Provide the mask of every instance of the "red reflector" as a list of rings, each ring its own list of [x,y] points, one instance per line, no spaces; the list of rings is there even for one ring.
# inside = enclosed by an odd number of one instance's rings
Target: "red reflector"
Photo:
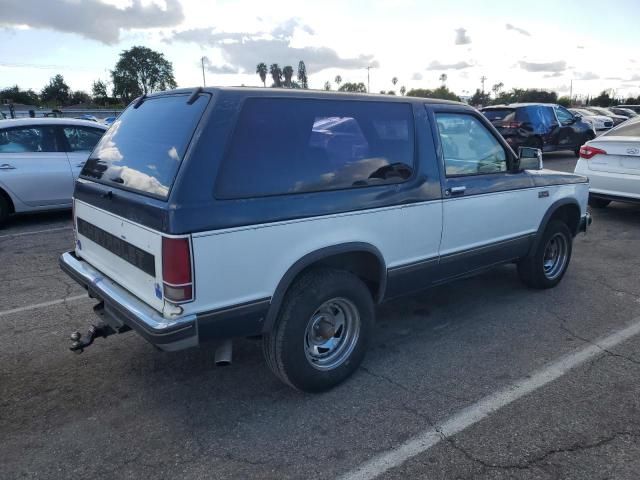
[[[165,297],[170,300],[177,301],[191,300],[193,295],[192,283],[191,260],[189,238],[169,238],[163,237],[162,242],[162,266]]]
[[[608,153],[607,152],[601,149],[587,145],[583,145],[580,149],[579,154],[580,157],[586,159],[590,159],[594,156],[600,154],[605,155]]]

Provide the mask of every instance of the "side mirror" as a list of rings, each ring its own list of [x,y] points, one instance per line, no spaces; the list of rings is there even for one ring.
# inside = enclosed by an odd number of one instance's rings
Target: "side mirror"
[[[518,169],[519,171],[526,170],[539,170],[543,169],[542,150],[537,148],[529,147],[519,147],[518,152],[518,156],[519,162]]]
[[[576,114],[578,113],[574,114],[574,120],[578,121],[579,120],[583,117],[582,116],[581,114]]]

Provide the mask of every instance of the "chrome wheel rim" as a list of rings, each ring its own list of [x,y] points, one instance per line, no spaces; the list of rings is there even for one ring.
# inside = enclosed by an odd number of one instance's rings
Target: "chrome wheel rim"
[[[556,233],[548,241],[544,251],[543,262],[544,273],[547,279],[552,280],[556,279],[563,271],[567,263],[568,257],[568,242],[565,236],[560,233]]]
[[[332,370],[343,364],[349,357],[353,351],[359,338],[360,330],[360,318],[358,310],[354,303],[345,298],[333,298],[323,303],[312,315],[307,325],[304,341],[304,346],[306,358],[313,367],[319,370]]]

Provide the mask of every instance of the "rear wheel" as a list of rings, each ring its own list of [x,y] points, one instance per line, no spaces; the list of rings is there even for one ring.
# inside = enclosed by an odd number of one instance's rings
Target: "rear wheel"
[[[9,215],[10,209],[9,210],[9,205],[4,197],[0,194],[0,227],[3,226],[7,219]]]
[[[317,392],[327,390],[341,383],[355,371],[363,360],[374,324],[374,307],[370,291],[358,277],[346,271],[327,269],[316,269],[303,274],[291,287],[284,300],[273,330],[263,337],[263,352],[268,365],[274,374],[284,382],[297,389],[309,392]]]
[[[559,220],[552,220],[547,226],[540,241],[534,250],[525,258],[518,263],[518,272],[521,279],[529,287],[540,289],[552,288],[558,284],[564,275],[569,264],[572,251],[572,236],[567,224]]]
[[[608,206],[611,202],[611,200],[604,199],[591,196],[589,196],[588,205],[594,208],[604,208]]]

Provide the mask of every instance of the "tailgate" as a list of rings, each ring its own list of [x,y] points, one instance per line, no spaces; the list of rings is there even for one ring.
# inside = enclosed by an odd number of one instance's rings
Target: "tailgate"
[[[162,312],[164,304],[162,293],[162,265],[161,261],[162,237],[160,233],[134,223],[81,201],[75,199],[75,217],[77,237],[76,254],[106,276],[155,309]]]

